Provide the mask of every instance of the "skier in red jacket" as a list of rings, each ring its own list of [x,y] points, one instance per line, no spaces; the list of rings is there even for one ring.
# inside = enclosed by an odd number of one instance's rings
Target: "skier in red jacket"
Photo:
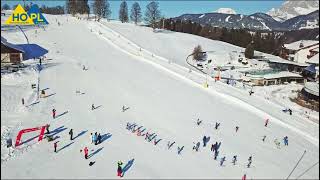
[[[85,159],[88,159],[88,148],[86,146],[84,149],[85,157]]]
[[[242,180],[246,180],[246,174],[244,174],[242,178]]]

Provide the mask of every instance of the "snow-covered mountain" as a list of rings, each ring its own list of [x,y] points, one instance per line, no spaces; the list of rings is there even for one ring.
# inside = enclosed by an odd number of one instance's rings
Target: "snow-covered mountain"
[[[230,8],[220,8],[217,10],[213,12],[219,13],[228,14],[236,14],[236,11]]]
[[[280,8],[273,8],[266,14],[268,14],[274,18],[276,20],[282,22],[289,19],[300,15],[304,15],[308,14],[317,10],[319,10],[319,1],[317,0],[316,1],[312,0],[307,0],[309,1],[285,1]]]
[[[190,20],[193,22],[199,23],[203,25],[209,25],[217,27],[222,27],[238,29],[243,28],[254,30],[279,30],[283,31],[292,30],[297,30],[305,28],[319,28],[319,11],[317,10],[306,15],[301,15],[285,21],[283,22],[276,21],[273,17],[267,14],[263,13],[255,13],[250,15],[234,14],[216,13],[194,14],[184,14],[178,17],[172,18],[176,20],[181,20],[185,21]]]

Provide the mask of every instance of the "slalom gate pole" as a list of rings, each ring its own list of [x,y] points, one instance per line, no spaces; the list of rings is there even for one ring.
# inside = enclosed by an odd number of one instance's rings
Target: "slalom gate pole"
[[[296,164],[295,166],[290,173],[286,179],[288,179],[291,175],[300,162],[304,156],[306,152],[306,150],[304,150],[304,152],[300,159],[299,160]]]

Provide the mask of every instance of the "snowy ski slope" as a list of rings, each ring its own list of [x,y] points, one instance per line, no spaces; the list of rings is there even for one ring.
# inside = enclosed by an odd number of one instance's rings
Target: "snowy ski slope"
[[[37,81],[38,76],[33,67],[37,63],[32,60],[28,61],[29,67],[18,73],[2,75],[1,84],[1,162],[2,178],[116,178],[117,161],[122,160],[125,165],[131,160],[132,164],[126,167],[125,178],[241,178],[246,172],[248,179],[265,178],[286,178],[303,152],[308,151],[290,178],[309,178],[314,179],[319,177],[318,164],[305,173],[303,172],[318,162],[319,154],[318,140],[319,136],[318,125],[300,120],[296,117],[289,117],[279,111],[280,107],[269,103],[258,97],[251,96],[221,83],[210,82],[210,89],[203,88],[204,76],[194,71],[189,73],[187,68],[166,60],[165,55],[151,49],[138,51],[135,43],[128,44],[128,39],[121,37],[103,24],[81,20],[67,16],[46,16],[50,24],[47,28],[35,31],[30,29],[26,31],[30,41],[49,49],[47,58],[52,59],[45,62],[44,67],[40,74],[40,89],[45,89],[49,97],[40,99],[39,103],[31,104],[36,102],[36,92],[29,87]],[[58,153],[53,153],[53,143],[45,140],[38,143],[32,139],[16,149],[9,155],[4,141],[9,137],[14,138],[19,130],[42,125],[50,123],[50,128],[58,137]],[[142,126],[162,139],[157,146],[126,130],[127,122],[134,122]],[[225,155],[227,160],[221,168],[219,162],[214,160],[210,147],[215,141],[222,142],[218,160]],[[90,143],[90,133],[97,132],[104,134],[110,133],[110,137],[97,146]],[[4,37],[16,43],[26,43],[23,35],[18,32],[2,32]],[[201,147],[199,152],[192,151],[193,142],[201,142],[204,135],[212,137],[207,147]],[[230,48],[227,43],[204,41],[214,48]],[[88,160],[84,160],[84,154],[79,151],[87,145],[93,156]],[[199,41],[194,36],[176,33],[177,37],[183,36],[190,41]],[[57,114],[66,113],[53,120],[51,116],[52,107],[57,110]],[[246,168],[247,160],[250,155],[254,156],[251,168]],[[69,140],[68,132],[72,128],[76,137],[74,141]],[[289,137],[289,147],[283,146],[282,139],[285,135]],[[230,160],[234,154],[238,156],[238,163],[234,166]],[[23,136],[23,142],[38,134],[32,133]],[[278,150],[273,141],[276,137],[282,144]],[[21,97],[25,97],[27,108],[20,105]],[[169,151],[167,147],[167,141],[176,142]],[[152,38],[137,31],[136,37]],[[213,128],[216,121],[222,123],[217,131]],[[204,121],[200,126],[195,125],[197,117]],[[264,127],[265,118],[270,118],[269,127]],[[184,146],[183,151],[178,155],[177,146]],[[100,107],[92,111],[90,107],[92,103]],[[122,105],[130,107],[126,112],[121,111]],[[181,56],[175,51],[171,51],[172,56]],[[156,42],[150,40],[150,46],[155,46]],[[88,165],[90,161],[96,161],[92,167]],[[264,135],[268,136],[265,142],[261,140]],[[240,127],[238,133],[234,132],[236,126]],[[87,67],[87,71],[82,70],[83,65]],[[81,91],[82,95],[76,93],[77,89]],[[55,19],[63,25],[58,26]]]

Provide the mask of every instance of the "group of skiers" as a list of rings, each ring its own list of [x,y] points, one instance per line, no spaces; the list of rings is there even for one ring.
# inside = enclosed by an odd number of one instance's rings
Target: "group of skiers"
[[[93,135],[93,133],[91,133],[91,143],[95,144],[96,145],[100,144],[102,139],[102,135],[101,137],[100,132],[99,135],[96,131]]]
[[[155,133],[148,133],[150,132],[143,133],[146,129],[147,128],[142,129],[143,127],[144,126],[139,126],[135,123],[131,123],[127,122],[126,129],[132,132],[133,133],[137,133],[137,136],[143,136],[145,140],[149,142],[153,141],[153,144],[156,145],[163,139],[156,137],[159,136]],[[177,149],[177,153],[180,154],[184,148],[184,146],[178,146]],[[176,142],[172,142],[172,144],[169,140],[167,145],[169,150],[175,143]]]
[[[286,113],[287,112],[289,112],[290,115],[292,115],[292,110],[290,108],[286,108],[286,109],[281,110]]]

